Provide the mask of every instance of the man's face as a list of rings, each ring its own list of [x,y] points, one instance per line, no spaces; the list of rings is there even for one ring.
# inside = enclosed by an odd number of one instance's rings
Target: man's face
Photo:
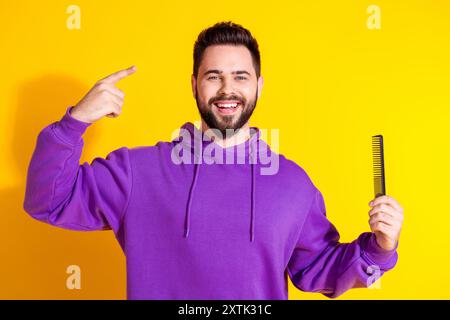
[[[238,129],[246,125],[256,105],[257,100],[260,96],[263,83],[263,77],[257,79],[250,51],[244,45],[214,45],[206,48],[199,68],[197,78],[192,75],[192,89],[201,116],[204,122],[212,129],[217,129],[221,131],[223,137],[226,138],[226,129],[233,129],[232,135]]]

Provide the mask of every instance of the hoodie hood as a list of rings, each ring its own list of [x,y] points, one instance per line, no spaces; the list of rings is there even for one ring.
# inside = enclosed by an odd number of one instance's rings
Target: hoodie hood
[[[184,236],[188,239],[190,231],[190,220],[192,199],[196,189],[197,182],[201,177],[201,166],[211,164],[233,165],[240,164],[250,164],[248,176],[251,183],[250,209],[249,216],[249,240],[254,243],[255,235],[255,226],[256,212],[255,205],[256,175],[256,171],[258,164],[258,152],[269,149],[268,145],[261,139],[261,131],[256,127],[249,127],[249,137],[242,143],[232,146],[224,148],[215,142],[191,122],[187,122],[181,127],[179,136],[172,141],[175,143],[180,143],[181,148],[184,155],[189,155],[190,163],[194,163],[193,169],[194,171],[186,206],[185,215]],[[216,151],[220,153],[218,158]]]

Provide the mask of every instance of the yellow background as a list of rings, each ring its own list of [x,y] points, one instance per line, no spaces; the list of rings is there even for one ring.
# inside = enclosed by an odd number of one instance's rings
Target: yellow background
[[[373,198],[371,136],[382,133],[385,138],[387,192],[399,201],[404,208],[405,219],[399,247],[399,260],[396,268],[382,276],[380,289],[353,289],[337,299],[449,299],[450,278],[447,268],[450,258],[448,195],[449,133],[450,5],[445,1],[177,1],[0,1],[0,129],[0,258],[0,298],[124,299],[126,295],[125,259],[111,232],[75,232],[56,228],[31,219],[22,209],[26,171],[39,131],[48,124],[61,118],[67,106],[75,104],[97,80],[115,71],[136,64],[138,72],[117,85],[126,92],[124,111],[118,119],[103,118],[86,132],[82,161],[89,161],[122,146],[152,145],[161,140],[169,140],[172,132],[186,121],[200,120],[190,86],[193,44],[200,31],[218,21],[231,20],[249,28],[260,44],[265,86],[250,124],[263,128],[280,130],[280,151],[303,167],[324,195],[329,219],[336,225],[344,242],[352,241],[362,232],[368,231],[368,202]],[[81,290],[66,290],[66,267],[72,264],[81,266]],[[66,26],[67,6],[77,4],[81,10],[81,30],[69,30]],[[366,11],[371,3],[381,7],[381,30],[369,30],[365,24],[369,15]],[[289,285],[291,299],[328,299],[318,293],[304,293]]]

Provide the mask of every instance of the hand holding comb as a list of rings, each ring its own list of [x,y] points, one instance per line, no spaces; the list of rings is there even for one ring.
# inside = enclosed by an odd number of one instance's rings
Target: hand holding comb
[[[372,139],[373,167],[373,171],[374,191],[375,197],[369,204],[371,208],[368,215],[370,216],[369,223],[371,230],[375,235],[376,242],[378,243],[378,246],[388,251],[394,250],[397,247],[403,221],[403,209],[401,206],[393,197],[386,195],[385,180],[385,165],[384,160],[383,137],[382,135],[374,135]]]

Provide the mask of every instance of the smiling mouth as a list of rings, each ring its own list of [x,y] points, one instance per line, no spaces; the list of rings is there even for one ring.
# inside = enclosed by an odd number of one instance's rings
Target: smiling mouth
[[[225,101],[227,102],[217,101],[219,102],[214,102],[213,105],[215,106],[219,113],[224,114],[232,114],[237,111],[237,110],[241,104],[240,102],[236,101],[229,101],[231,102]]]

